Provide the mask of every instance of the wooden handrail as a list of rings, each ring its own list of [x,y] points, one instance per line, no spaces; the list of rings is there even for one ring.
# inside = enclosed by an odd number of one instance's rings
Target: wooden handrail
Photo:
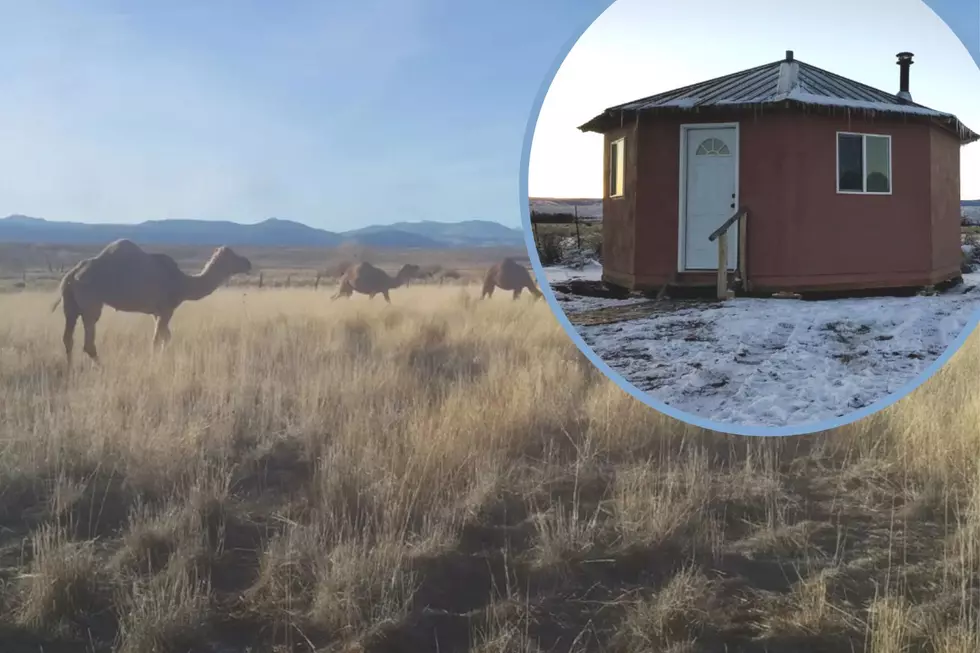
[[[748,214],[747,208],[742,207],[729,218],[709,236],[709,241],[718,240],[718,261],[716,290],[718,299],[723,300],[729,298],[728,279],[728,253],[727,232],[737,220],[740,228],[739,249],[739,260],[737,266],[743,285],[747,285],[745,266],[745,219]]]
[[[723,233],[727,232],[734,222],[739,219],[748,212],[746,208],[742,207],[729,218],[709,236],[709,241],[713,242]]]

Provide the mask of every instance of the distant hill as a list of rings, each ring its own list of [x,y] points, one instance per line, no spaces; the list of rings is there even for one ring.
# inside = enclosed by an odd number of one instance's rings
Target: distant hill
[[[577,215],[581,219],[602,220],[602,200],[597,198],[530,198],[530,209],[533,214],[553,215],[560,214]]]
[[[295,221],[273,218],[254,224],[244,224],[227,221],[181,219],[148,221],[136,224],[97,224],[74,222],[58,222],[21,215],[0,218],[0,242],[82,244],[103,244],[119,238],[128,238],[139,243],[175,245],[305,247],[334,247],[347,243],[371,247],[433,249],[468,247],[521,246],[525,243],[522,230],[489,221],[472,220],[453,223],[431,222],[401,222],[391,225],[379,225],[338,233],[315,228]]]
[[[390,233],[395,232],[422,240],[438,241],[449,247],[505,246],[524,242],[522,230],[507,227],[496,222],[479,220],[468,220],[455,223],[444,223],[428,221],[410,223],[402,222],[380,226],[372,226],[347,232],[346,236],[360,239],[386,237]]]

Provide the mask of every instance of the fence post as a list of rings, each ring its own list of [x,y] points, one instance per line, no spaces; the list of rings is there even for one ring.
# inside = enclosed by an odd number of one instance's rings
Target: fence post
[[[582,250],[580,231],[579,224],[579,219],[577,213],[577,205],[573,205],[574,212],[575,230],[576,234],[577,248],[580,253]]]
[[[739,276],[741,277],[742,289],[745,293],[751,290],[748,279],[747,270],[747,239],[746,216],[743,212],[738,221],[739,234],[738,239],[738,262]]]
[[[717,284],[717,295],[719,300],[727,298],[727,230],[721,233],[718,238],[718,261]]]

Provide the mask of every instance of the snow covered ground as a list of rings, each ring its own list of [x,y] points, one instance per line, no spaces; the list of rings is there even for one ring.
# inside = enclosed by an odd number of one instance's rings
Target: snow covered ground
[[[698,302],[670,303],[672,309],[637,318],[604,324],[576,325],[576,329],[593,351],[636,387],[681,410],[716,422],[761,426],[789,426],[815,422],[848,414],[893,393],[933,362],[958,337],[974,311],[980,308],[980,273],[964,274],[964,283],[939,296],[893,297],[806,302],[797,300],[740,298],[720,303]],[[571,295],[554,292],[573,323],[576,313],[649,301],[642,299],[614,300]],[[580,270],[555,267],[546,269],[551,284],[572,279],[599,279],[602,269],[595,263]]]
[[[555,291],[555,294],[564,311],[568,314],[581,311],[617,306],[622,306],[647,301],[645,298],[615,299],[610,299],[595,297],[587,297]],[[588,281],[601,281],[602,267],[598,262],[591,260],[580,268],[565,266],[551,266],[544,268],[550,285],[554,288],[554,284],[578,279]]]
[[[594,281],[601,280],[602,272],[602,268],[601,264],[593,260],[588,260],[581,267],[561,266],[549,266],[544,268],[548,279],[549,283],[578,279]]]

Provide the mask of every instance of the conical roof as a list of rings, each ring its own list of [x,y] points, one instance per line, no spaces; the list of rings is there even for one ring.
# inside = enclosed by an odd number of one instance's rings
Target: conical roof
[[[730,108],[762,106],[780,103],[792,103],[797,105],[846,109],[879,113],[933,118],[958,135],[962,144],[975,142],[980,136],[961,123],[954,115],[936,110],[795,59],[789,51],[784,59],[611,107],[578,128],[583,131],[602,132],[619,123],[625,115],[654,110],[694,111],[701,108]]]

